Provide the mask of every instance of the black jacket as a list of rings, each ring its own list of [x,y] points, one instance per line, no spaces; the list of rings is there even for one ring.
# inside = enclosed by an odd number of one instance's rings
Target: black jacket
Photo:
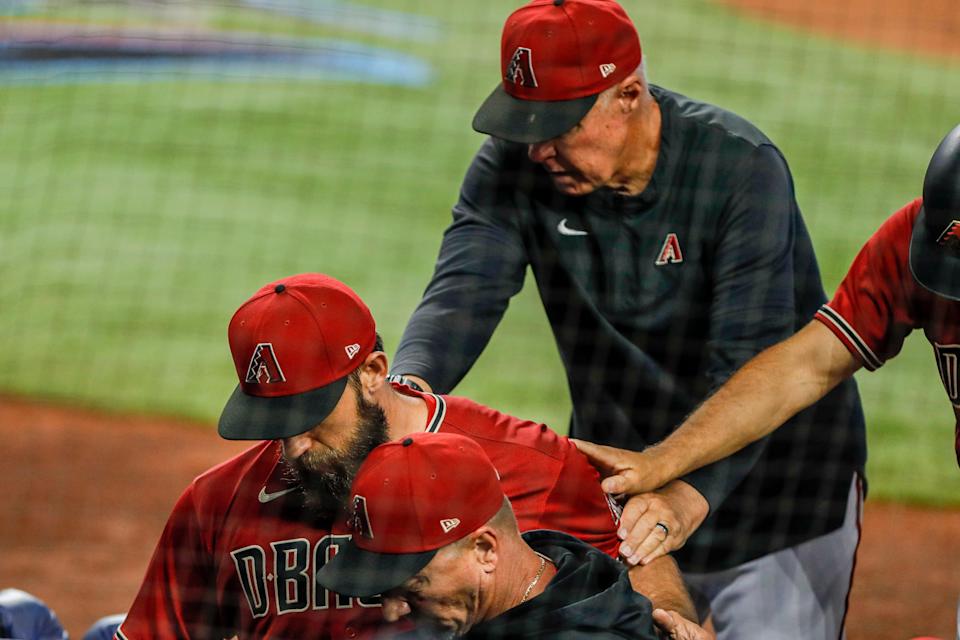
[[[404,333],[394,363],[394,372],[421,375],[441,394],[456,385],[485,347],[511,298],[522,287],[527,266],[532,269],[567,375],[574,409],[569,435],[638,451],[664,438],[706,397],[754,354],[788,337],[810,321],[826,299],[812,245],[797,204],[791,174],[782,154],[764,134],[737,115],[657,87],[650,87],[663,115],[660,151],[650,185],[637,196],[624,196],[605,188],[578,198],[558,193],[544,169],[528,160],[525,147],[489,138],[469,168],[431,280]],[[855,382],[850,379],[762,441],[684,478],[708,499],[711,515],[675,556],[684,572],[726,569],[832,531],[842,524],[853,471],[862,471],[865,460],[864,422]]]

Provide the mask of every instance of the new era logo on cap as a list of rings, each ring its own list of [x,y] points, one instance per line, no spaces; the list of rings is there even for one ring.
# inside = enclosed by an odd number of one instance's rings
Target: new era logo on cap
[[[345,347],[345,352],[349,359],[353,359],[360,350],[360,345],[355,343]]]
[[[599,67],[602,77],[606,78],[616,71],[616,65],[612,63],[605,64],[601,64]]]
[[[443,519],[440,523],[444,533],[448,533],[455,528],[460,525],[461,521],[457,518],[453,518],[451,519]]]

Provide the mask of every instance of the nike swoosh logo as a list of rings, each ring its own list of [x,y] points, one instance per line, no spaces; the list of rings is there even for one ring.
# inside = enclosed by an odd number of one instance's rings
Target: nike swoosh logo
[[[567,226],[567,219],[563,218],[557,226],[557,229],[560,234],[568,236],[583,236],[588,235],[588,232],[581,230],[573,229]]]
[[[272,493],[266,493],[266,487],[262,487],[258,496],[259,502],[265,504],[270,502],[280,497],[295,491],[300,487],[294,487]]]

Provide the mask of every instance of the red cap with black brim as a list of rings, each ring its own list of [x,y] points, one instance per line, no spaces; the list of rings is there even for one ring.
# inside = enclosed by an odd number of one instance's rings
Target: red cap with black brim
[[[455,434],[421,432],[377,447],[362,464],[352,485],[352,539],[317,572],[317,581],[322,587],[344,595],[365,597],[383,593],[399,586],[426,566],[441,548],[465,537],[488,522],[502,508],[504,496],[496,470],[484,450],[471,439]]]
[[[246,440],[279,439],[295,436],[312,429],[331,413],[344,393],[348,377],[372,351],[376,342],[375,323],[369,310],[357,294],[341,282],[322,274],[309,273],[294,276],[265,285],[237,310],[230,322],[228,335],[239,383],[221,414],[218,431],[226,439]]]
[[[642,60],[640,41],[634,26],[621,6],[611,0],[534,0],[512,13],[505,23],[501,44],[502,82],[485,101],[474,117],[473,129],[509,141],[524,143],[537,143],[562,135],[579,123],[595,103],[598,95],[636,71]]]

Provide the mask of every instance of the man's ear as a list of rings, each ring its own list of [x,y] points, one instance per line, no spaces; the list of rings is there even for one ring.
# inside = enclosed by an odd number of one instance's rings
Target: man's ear
[[[472,549],[477,561],[486,573],[492,573],[496,568],[499,562],[500,540],[498,536],[497,531],[489,527],[485,526],[474,532],[474,536]]]
[[[643,94],[647,91],[645,84],[637,74],[633,73],[624,78],[619,84],[616,95],[616,99],[622,113],[629,113],[639,108]]]
[[[359,372],[361,385],[364,397],[367,401],[371,401],[373,395],[377,393],[386,384],[386,378],[388,374],[388,360],[386,354],[382,351],[372,351],[365,359],[361,366]]]

